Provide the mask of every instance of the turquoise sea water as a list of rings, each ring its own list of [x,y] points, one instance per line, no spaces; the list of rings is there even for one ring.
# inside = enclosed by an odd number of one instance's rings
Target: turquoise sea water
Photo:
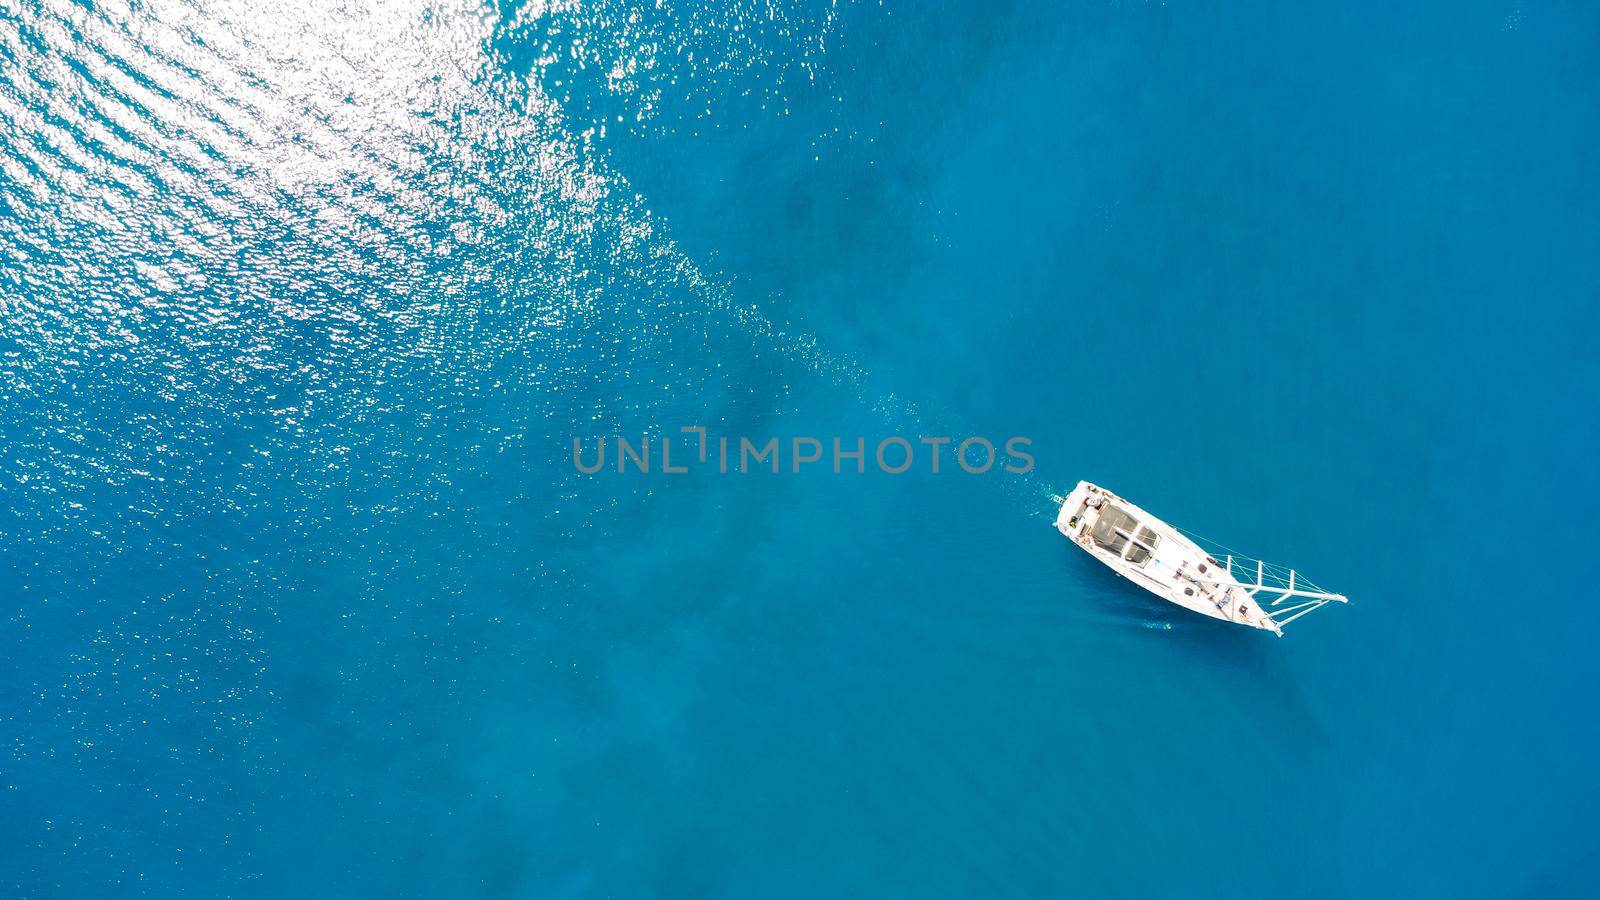
[[[24,897],[1593,896],[1600,891],[1596,612],[1586,587],[1596,500],[1600,222],[1595,11],[1579,4],[1280,5],[781,3],[727,5],[144,2],[7,1],[0,21],[0,895]],[[1106,484],[1177,523],[1304,572],[1355,599],[1272,636],[1199,619],[1129,588],[1053,532],[1048,496],[1082,477]],[[573,436],[669,434],[694,423],[731,436],[1031,436],[1030,476],[933,474],[577,475]]]

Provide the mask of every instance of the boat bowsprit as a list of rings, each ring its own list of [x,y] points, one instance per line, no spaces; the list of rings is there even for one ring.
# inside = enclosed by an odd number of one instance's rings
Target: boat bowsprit
[[[1083,481],[1062,501],[1055,523],[1057,529],[1120,576],[1166,600],[1203,615],[1273,632],[1282,637],[1284,626],[1329,603],[1349,601],[1344,595],[1327,592],[1292,570],[1235,554],[1207,551],[1188,534],[1102,487]]]

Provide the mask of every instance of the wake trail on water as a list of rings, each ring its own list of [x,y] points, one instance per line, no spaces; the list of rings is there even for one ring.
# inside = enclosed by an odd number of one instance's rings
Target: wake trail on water
[[[841,390],[875,415],[888,432],[906,437],[943,436],[953,438],[944,455],[953,458],[955,444],[970,435],[961,418],[932,398],[912,398],[876,387],[871,370],[860,360],[831,350],[823,336],[787,325],[739,295],[731,278],[709,272],[672,239],[670,223],[612,161],[604,146],[608,133],[652,140],[705,128],[704,110],[738,78],[740,91],[761,97],[762,114],[779,115],[815,96],[840,19],[838,6],[820,9],[799,3],[769,2],[760,10],[699,10],[676,16],[640,15],[632,5],[600,2],[582,7],[526,7],[496,27],[487,63],[502,70],[472,106],[475,112],[498,107],[502,121],[489,130],[533,143],[519,162],[529,184],[555,183],[554,195],[597,220],[611,220],[606,229],[617,237],[611,259],[640,281],[670,283],[678,289],[654,292],[655,315],[690,330],[720,320],[732,324],[758,353],[780,357],[811,376]],[[1032,516],[1048,508],[1053,489],[1038,472],[1006,473],[998,460],[986,475],[1010,504]],[[526,75],[518,78],[514,61],[557,38],[574,48],[572,59],[538,52]],[[531,222],[529,239],[549,241],[547,223]],[[517,120],[531,111],[534,128]]]
[[[679,253],[677,267],[684,274],[686,283],[698,293],[708,311],[729,315],[756,345],[797,363],[803,370],[835,387],[846,389],[855,403],[873,412],[888,432],[912,439],[923,436],[950,437],[956,443],[973,433],[962,426],[959,419],[936,401],[916,401],[893,392],[881,393],[873,388],[871,371],[857,359],[827,350],[819,336],[782,326],[754,305],[738,301],[732,283],[708,276],[690,257]],[[1023,473],[1007,473],[998,461],[983,477],[989,477],[1009,500],[1033,512],[1050,502],[1052,490],[1035,468]],[[952,458],[944,463],[956,465]]]

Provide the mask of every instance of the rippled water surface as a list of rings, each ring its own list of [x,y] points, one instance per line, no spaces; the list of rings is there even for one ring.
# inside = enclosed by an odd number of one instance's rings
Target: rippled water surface
[[[1593,348],[1600,236],[1594,12],[1578,6],[1229,6],[855,2],[686,4],[3,0],[0,30],[0,893],[10,896],[1590,896],[1600,891],[1594,608],[1572,576],[1590,562],[1600,384]],[[1309,618],[1286,639],[1213,625],[1129,590],[1052,532],[1048,495],[1085,477],[1103,482],[1172,520],[1308,572],[1357,601]],[[695,423],[732,436],[1029,435],[1039,465],[1030,475],[578,475],[572,437],[673,432]]]

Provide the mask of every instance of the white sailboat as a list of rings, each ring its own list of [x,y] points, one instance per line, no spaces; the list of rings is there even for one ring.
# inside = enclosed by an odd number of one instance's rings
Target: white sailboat
[[[1331,602],[1349,602],[1344,595],[1328,592],[1304,579],[1296,571],[1225,553],[1221,562],[1178,529],[1103,488],[1082,480],[1062,502],[1055,524],[1058,530],[1121,576],[1170,602],[1204,615],[1283,634],[1283,626]]]

